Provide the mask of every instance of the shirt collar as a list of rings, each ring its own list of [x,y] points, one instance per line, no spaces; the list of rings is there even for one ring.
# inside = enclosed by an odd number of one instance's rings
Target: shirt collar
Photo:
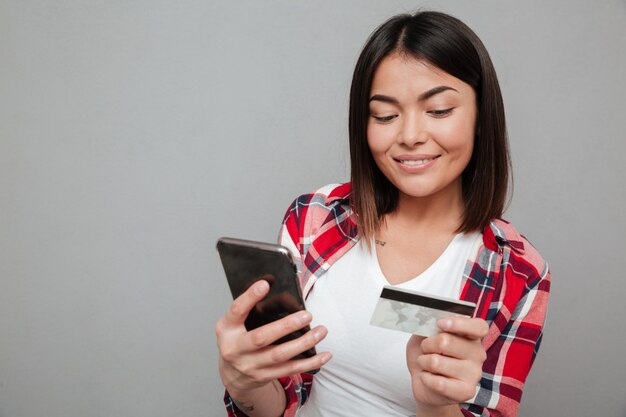
[[[510,247],[515,253],[524,254],[525,252],[524,238],[519,233],[510,223],[502,219],[495,219],[490,224],[483,232],[485,245],[500,252],[505,245]]]
[[[495,251],[500,252],[505,245],[510,247],[515,252],[521,254],[525,253],[524,239],[514,227],[508,222],[502,219],[494,219],[490,224],[483,232],[483,239],[486,246]],[[351,183],[345,183],[338,186],[332,190],[326,199],[325,206],[329,206],[336,202],[349,200],[351,189]]]
[[[329,206],[335,202],[339,200],[348,200],[350,195],[351,187],[351,183],[344,183],[333,189],[326,199],[326,206]]]

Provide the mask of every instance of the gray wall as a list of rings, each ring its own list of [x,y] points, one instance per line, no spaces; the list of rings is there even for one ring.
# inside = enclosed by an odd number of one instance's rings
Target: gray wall
[[[625,0],[491,1],[199,1],[0,0],[0,417],[171,416],[222,416],[213,325],[230,300],[213,245],[221,234],[273,241],[284,209],[296,195],[348,177],[346,135],[347,97],[352,68],[361,45],[375,26],[393,14],[421,7],[449,12],[466,21],[484,40],[498,69],[507,108],[515,172],[515,196],[507,215],[551,262],[554,282],[544,345],[530,377],[521,410],[521,416],[626,416],[625,303],[625,185],[626,9]]]

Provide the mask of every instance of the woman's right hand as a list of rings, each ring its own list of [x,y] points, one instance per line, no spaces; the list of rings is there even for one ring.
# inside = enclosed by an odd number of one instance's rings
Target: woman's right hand
[[[323,352],[309,358],[294,360],[290,359],[313,347],[327,335],[327,329],[323,326],[318,326],[296,339],[277,345],[272,345],[273,342],[294,331],[303,328],[311,322],[312,316],[308,311],[300,311],[248,332],[244,325],[246,318],[255,305],[267,295],[269,288],[267,281],[261,280],[252,285],[247,291],[234,300],[227,312],[216,324],[215,329],[219,351],[219,371],[223,383],[233,398],[262,387],[281,377],[317,369],[330,360],[332,355],[328,352]]]

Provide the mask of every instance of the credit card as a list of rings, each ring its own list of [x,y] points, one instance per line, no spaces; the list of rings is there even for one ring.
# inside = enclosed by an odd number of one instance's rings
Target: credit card
[[[434,335],[441,332],[436,323],[440,319],[453,316],[461,316],[472,317],[476,306],[474,303],[403,289],[386,286],[383,289],[369,324],[376,326],[405,332],[426,337]]]

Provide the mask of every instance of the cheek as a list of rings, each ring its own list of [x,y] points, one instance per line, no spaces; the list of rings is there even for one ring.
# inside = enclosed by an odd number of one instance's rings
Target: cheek
[[[370,150],[374,156],[380,152],[381,144],[379,138],[379,133],[376,128],[377,127],[370,124],[367,129],[367,140]]]
[[[373,126],[369,125],[367,131],[367,140],[369,148],[373,158],[376,165],[383,173],[387,171],[387,162],[386,153],[389,148],[386,141],[382,135],[384,132],[380,130],[380,126]]]
[[[457,167],[459,174],[463,172],[466,168],[471,158],[473,153],[474,141],[474,137],[472,136],[462,143],[460,143],[457,152],[455,164]]]
[[[393,140],[391,138],[391,134],[387,126],[382,126],[373,124],[369,124],[367,130],[367,139],[369,147],[371,151],[374,156],[379,155],[383,153],[389,148],[390,144]]]
[[[469,123],[460,123],[448,127],[445,137],[449,138],[445,146],[447,151],[452,154],[455,154],[456,158],[455,159],[467,160],[468,162],[473,150],[474,140],[474,132],[473,124]]]

